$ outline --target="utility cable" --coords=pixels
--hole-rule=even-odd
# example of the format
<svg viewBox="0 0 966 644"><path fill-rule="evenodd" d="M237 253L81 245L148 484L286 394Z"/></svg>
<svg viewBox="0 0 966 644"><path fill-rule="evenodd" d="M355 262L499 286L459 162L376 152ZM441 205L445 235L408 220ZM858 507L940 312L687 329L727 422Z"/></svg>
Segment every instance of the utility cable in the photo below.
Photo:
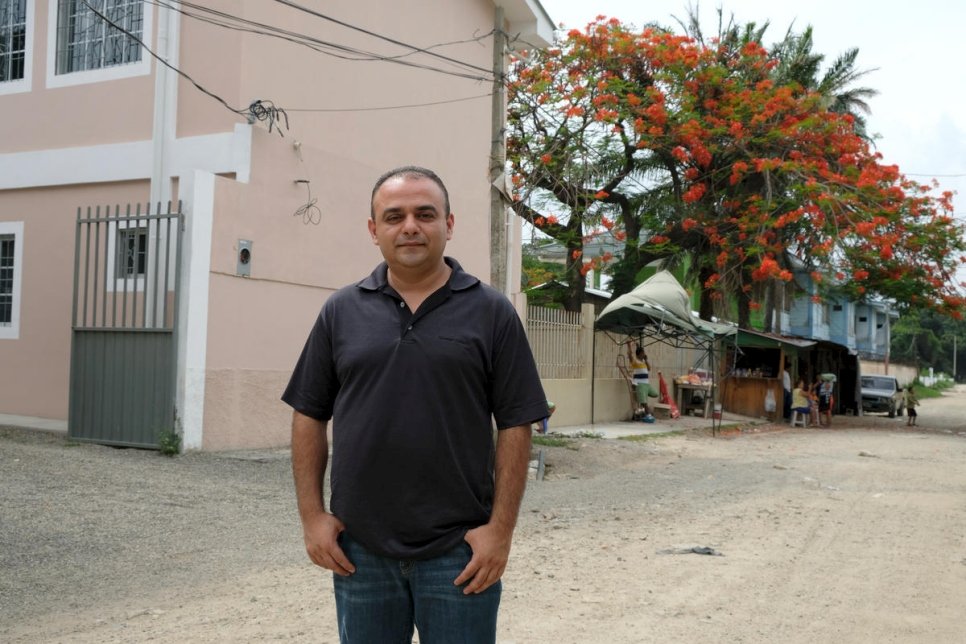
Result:
<svg viewBox="0 0 966 644"><path fill-rule="evenodd" d="M230 111L238 115L248 118L251 123L256 120L268 122L269 133L271 132L275 123L280 123L277 127L280 136L284 136L281 130L281 117L284 117L286 129L289 128L288 120L284 110L275 106L271 101L256 100L245 109L239 109L232 106L219 96L202 86L186 73L169 63L150 48L136 35L121 27L95 8L86 0L80 0L88 9L106 23L115 29L124 34L142 47L155 59L191 83L200 91L219 102Z"/></svg>
<svg viewBox="0 0 966 644"><path fill-rule="evenodd" d="M351 24L302 6L290 0L274 0L278 3L339 25L408 49L435 57L453 64L492 75L492 69L481 67L412 45L394 39Z"/></svg>

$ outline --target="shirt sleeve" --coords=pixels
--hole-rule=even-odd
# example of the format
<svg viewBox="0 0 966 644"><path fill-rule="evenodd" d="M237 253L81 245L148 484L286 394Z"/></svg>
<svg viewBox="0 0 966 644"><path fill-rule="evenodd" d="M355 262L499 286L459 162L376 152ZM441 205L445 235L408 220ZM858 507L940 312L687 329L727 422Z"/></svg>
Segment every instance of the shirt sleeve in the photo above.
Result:
<svg viewBox="0 0 966 644"><path fill-rule="evenodd" d="M534 423L548 416L547 401L529 343L522 324L514 309L507 301L503 300L504 307L501 313L499 326L495 340L491 386L493 414L497 429L503 429Z"/></svg>
<svg viewBox="0 0 966 644"><path fill-rule="evenodd" d="M297 411L316 420L327 421L332 417L335 398L339 388L333 360L331 335L327 322L327 308L323 307L311 331L281 399Z"/></svg>

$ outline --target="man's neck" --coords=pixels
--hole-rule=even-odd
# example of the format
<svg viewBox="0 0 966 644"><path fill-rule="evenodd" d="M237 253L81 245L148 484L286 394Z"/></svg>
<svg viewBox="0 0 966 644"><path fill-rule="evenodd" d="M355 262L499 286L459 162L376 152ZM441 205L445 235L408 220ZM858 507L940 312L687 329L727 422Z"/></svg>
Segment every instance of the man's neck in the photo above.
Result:
<svg viewBox="0 0 966 644"><path fill-rule="evenodd" d="M389 268L387 272L387 280L389 284L403 299L413 313L426 298L444 285L449 280L452 270L446 262L441 262L433 271L411 271Z"/></svg>

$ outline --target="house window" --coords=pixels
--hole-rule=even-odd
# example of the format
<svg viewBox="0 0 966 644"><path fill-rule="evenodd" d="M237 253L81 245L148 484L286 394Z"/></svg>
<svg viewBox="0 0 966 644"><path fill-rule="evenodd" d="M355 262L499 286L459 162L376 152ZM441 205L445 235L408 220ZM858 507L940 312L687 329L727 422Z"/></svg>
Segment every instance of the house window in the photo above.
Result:
<svg viewBox="0 0 966 644"><path fill-rule="evenodd" d="M144 0L58 0L56 66L56 75L93 70L142 61L142 48L126 31L141 39L144 28ZM94 12L92 7L121 29L115 28Z"/></svg>
<svg viewBox="0 0 966 644"><path fill-rule="evenodd" d="M127 228L118 231L117 252L117 259L115 263L116 277L120 279L139 277L143 277L145 273L147 244L147 228Z"/></svg>
<svg viewBox="0 0 966 644"><path fill-rule="evenodd" d="M19 337L19 318L22 244L23 222L0 222L0 339L15 339Z"/></svg>
<svg viewBox="0 0 966 644"><path fill-rule="evenodd" d="M0 0L0 94L8 94L29 91L31 78L31 51L33 36L33 8L34 0Z"/></svg>
<svg viewBox="0 0 966 644"><path fill-rule="evenodd" d="M24 79L25 74L27 21L26 16L26 0L0 0L0 82L6 82Z"/></svg>

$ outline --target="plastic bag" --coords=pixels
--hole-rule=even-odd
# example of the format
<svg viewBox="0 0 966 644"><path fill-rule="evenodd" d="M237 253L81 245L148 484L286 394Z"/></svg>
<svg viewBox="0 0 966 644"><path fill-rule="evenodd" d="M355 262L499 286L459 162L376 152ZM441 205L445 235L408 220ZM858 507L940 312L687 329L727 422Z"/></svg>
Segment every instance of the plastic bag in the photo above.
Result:
<svg viewBox="0 0 966 644"><path fill-rule="evenodd" d="M764 402L764 406L765 412L776 412L776 401L775 396L773 390L769 389L765 396Z"/></svg>

